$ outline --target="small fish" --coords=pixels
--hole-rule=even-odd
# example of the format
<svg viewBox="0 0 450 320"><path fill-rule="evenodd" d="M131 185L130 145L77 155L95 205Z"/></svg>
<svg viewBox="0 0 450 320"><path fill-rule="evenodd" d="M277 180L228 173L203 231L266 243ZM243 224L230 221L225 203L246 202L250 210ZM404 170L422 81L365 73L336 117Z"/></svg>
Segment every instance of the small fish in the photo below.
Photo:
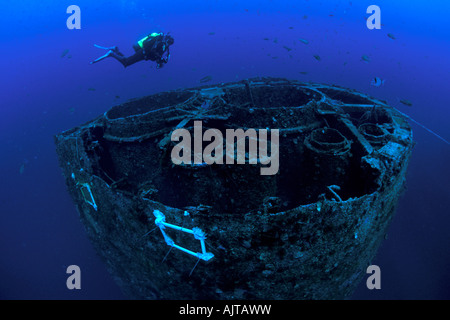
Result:
<svg viewBox="0 0 450 320"><path fill-rule="evenodd" d="M273 41L274 43L278 43L278 39L276 37Z"/></svg>
<svg viewBox="0 0 450 320"><path fill-rule="evenodd" d="M388 33L387 36L392 39L395 40L396 38L392 33Z"/></svg>
<svg viewBox="0 0 450 320"><path fill-rule="evenodd" d="M288 28L291 29L291 30L295 28L291 26Z"/></svg>
<svg viewBox="0 0 450 320"><path fill-rule="evenodd" d="M92 87L88 88L88 91L96 91L96 89Z"/></svg>
<svg viewBox="0 0 450 320"><path fill-rule="evenodd" d="M215 35L215 32L209 32L208 35L213 36L211 35Z"/></svg>
<svg viewBox="0 0 450 320"><path fill-rule="evenodd" d="M401 103L407 106L411 107L413 105L411 101L403 99L399 101L401 102L399 103Z"/></svg>
<svg viewBox="0 0 450 320"><path fill-rule="evenodd" d="M288 52L292 50L292 48L285 46L282 47L288 51Z"/></svg>
<svg viewBox="0 0 450 320"><path fill-rule="evenodd" d="M371 59L366 55L362 55L361 59L365 62L367 62L367 63L371 61Z"/></svg>
<svg viewBox="0 0 450 320"><path fill-rule="evenodd" d="M307 75L309 73L305 71L300 71L302 72L298 72L303 75Z"/></svg>
<svg viewBox="0 0 450 320"><path fill-rule="evenodd" d="M212 77L210 76L206 76L202 78L199 80L200 83L204 83L208 82L212 80Z"/></svg>
<svg viewBox="0 0 450 320"><path fill-rule="evenodd" d="M301 18L304 20L305 20L309 17L306 15L305 15Z"/></svg>
<svg viewBox="0 0 450 320"><path fill-rule="evenodd" d="M264 38L262 39L266 41L270 40L270 39L266 37L267 38Z"/></svg>
<svg viewBox="0 0 450 320"><path fill-rule="evenodd" d="M26 165L28 164L28 160L26 159L25 158L21 165L19 169L19 173L22 175L24 173Z"/></svg>
<svg viewBox="0 0 450 320"><path fill-rule="evenodd" d="M299 38L299 41L306 45L309 44L309 41L305 39Z"/></svg>
<svg viewBox="0 0 450 320"><path fill-rule="evenodd" d="M120 97L121 96L117 95L116 94L115 99L120 99Z"/></svg>
<svg viewBox="0 0 450 320"><path fill-rule="evenodd" d="M318 61L321 61L321 57L320 56L316 54L317 55L312 56Z"/></svg>
<svg viewBox="0 0 450 320"><path fill-rule="evenodd" d="M19 173L22 175L24 173L25 167L25 163L22 163L21 167L20 165Z"/></svg>
<svg viewBox="0 0 450 320"><path fill-rule="evenodd" d="M380 86L384 85L385 81L385 80L378 77L374 77L371 82L371 85L376 87L380 87Z"/></svg>
<svg viewBox="0 0 450 320"><path fill-rule="evenodd" d="M70 49L66 49L62 52L61 57L62 58L63 58L68 54L69 50Z"/></svg>

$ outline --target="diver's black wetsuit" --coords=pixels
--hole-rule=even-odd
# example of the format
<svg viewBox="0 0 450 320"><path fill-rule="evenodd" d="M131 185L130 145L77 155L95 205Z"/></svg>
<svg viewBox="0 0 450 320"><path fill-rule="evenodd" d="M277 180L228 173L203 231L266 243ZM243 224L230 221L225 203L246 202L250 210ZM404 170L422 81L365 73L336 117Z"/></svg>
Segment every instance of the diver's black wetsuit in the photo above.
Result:
<svg viewBox="0 0 450 320"><path fill-rule="evenodd" d="M103 59L107 57L112 57L119 61L125 68L137 62L144 60L149 60L157 62L157 68L161 68L165 63L167 63L170 55L169 50L170 45L174 44L174 39L169 35L160 34L154 35L152 34L139 44L139 42L132 46L134 47L135 53L133 56L126 57L121 53L117 47L110 48L110 51L104 56L100 58L93 62L94 63Z"/></svg>
<svg viewBox="0 0 450 320"><path fill-rule="evenodd" d="M132 56L126 57L117 49L113 51L112 50L111 57L112 57L116 59L125 67L127 67L135 63L140 61L145 60L145 57L142 49L137 50Z"/></svg>

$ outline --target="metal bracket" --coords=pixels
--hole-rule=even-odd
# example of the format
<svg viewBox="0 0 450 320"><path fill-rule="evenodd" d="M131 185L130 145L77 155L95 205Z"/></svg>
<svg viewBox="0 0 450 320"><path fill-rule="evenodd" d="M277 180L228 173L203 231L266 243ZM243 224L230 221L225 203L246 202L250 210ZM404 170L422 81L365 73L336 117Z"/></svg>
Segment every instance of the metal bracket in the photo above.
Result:
<svg viewBox="0 0 450 320"><path fill-rule="evenodd" d="M179 226L178 226L165 222L165 216L162 212L158 210L154 210L153 213L155 217L155 223L160 229L166 243L168 245L182 251L205 261L207 261L213 258L214 254L206 251L205 243L206 235L200 228L194 227L193 229L189 229ZM193 235L195 239L199 240L201 245L202 253L192 251L176 244L166 233L164 230L166 228L171 228L180 231L188 233Z"/></svg>
<svg viewBox="0 0 450 320"><path fill-rule="evenodd" d="M90 204L94 209L95 210L97 211L97 207L98 208L96 203L92 192L89 183L77 183L77 184L80 188L81 193L86 203Z"/></svg>

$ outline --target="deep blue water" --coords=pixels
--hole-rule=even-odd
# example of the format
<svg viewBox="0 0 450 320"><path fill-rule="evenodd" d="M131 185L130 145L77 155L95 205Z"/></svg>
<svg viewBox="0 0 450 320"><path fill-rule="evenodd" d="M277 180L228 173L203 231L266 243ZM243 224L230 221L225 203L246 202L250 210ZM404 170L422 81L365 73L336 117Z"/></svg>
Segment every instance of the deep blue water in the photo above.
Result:
<svg viewBox="0 0 450 320"><path fill-rule="evenodd" d="M94 251L78 218L78 214L65 186L54 148L53 135L93 119L115 105L128 99L172 89L197 86L201 77L212 76L212 83L227 82L258 76L271 76L335 84L355 89L385 100L450 141L450 86L450 29L448 25L450 3L444 0L422 1L303 1L199 1L166 0L162 1L21 1L3 0L1 5L0 46L1 93L0 144L0 299L117 299L124 298ZM402 198L386 239L373 263L380 266L382 274L382 290L369 291L363 281L352 299L450 299L450 146L412 122L416 142L407 177L407 190ZM170 62L157 71L153 62L141 62L126 69L112 59L93 65L88 62L104 53L92 45L118 46L125 55L133 53L132 44L152 31L170 32L175 39ZM82 271L82 291L66 289L66 267L72 264L79 265ZM366 26L366 7L376 3L381 9L382 30L369 30ZM81 7L81 30L68 30L66 8L73 3ZM371 79L376 76L386 80L383 87L370 86ZM401 98L413 102L411 107L398 103ZM364 54L370 58L369 63L360 59ZM304 45L299 38L309 40Z"/></svg>

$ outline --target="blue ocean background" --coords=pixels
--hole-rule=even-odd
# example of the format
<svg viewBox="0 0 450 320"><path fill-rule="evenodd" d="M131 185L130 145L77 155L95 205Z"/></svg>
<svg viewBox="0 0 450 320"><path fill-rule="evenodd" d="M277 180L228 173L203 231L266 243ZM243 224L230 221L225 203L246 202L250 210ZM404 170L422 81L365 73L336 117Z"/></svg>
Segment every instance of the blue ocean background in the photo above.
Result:
<svg viewBox="0 0 450 320"><path fill-rule="evenodd" d="M358 1L269 0L259 1L214 0L116 1L59 0L25 1L2 0L0 26L1 114L0 121L0 299L125 299L95 252L80 221L74 204L69 196L58 163L52 135L89 121L116 105L130 99L162 91L197 86L203 77L212 76L211 83L229 82L257 76L270 76L340 85L354 89L384 100L450 141L450 29L448 25L450 2L445 0L419 1L392 0ZM407 177L407 189L400 201L395 218L373 264L381 267L381 290L368 290L363 280L351 299L450 299L450 146L411 121L416 143ZM112 58L90 66L90 61L105 53L92 45L118 46L125 55L132 55L132 44L152 31L171 33L175 40L170 61L164 68L157 70L153 62L140 62L126 69ZM381 8L381 30L370 30L366 27L367 7L373 3ZM80 266L82 275L81 290L68 290L66 268L73 264ZM74 4L81 8L81 30L70 30L66 27L67 7ZM370 83L375 76L386 80L382 87L373 87ZM401 99L412 101L412 107L399 103ZM309 40L306 45L300 39Z"/></svg>

